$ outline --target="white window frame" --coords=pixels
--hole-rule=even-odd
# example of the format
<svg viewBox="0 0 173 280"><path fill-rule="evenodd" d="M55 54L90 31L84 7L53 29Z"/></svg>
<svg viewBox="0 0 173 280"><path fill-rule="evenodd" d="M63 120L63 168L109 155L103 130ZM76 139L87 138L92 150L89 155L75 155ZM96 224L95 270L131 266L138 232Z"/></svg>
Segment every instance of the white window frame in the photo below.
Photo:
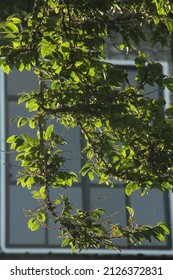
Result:
<svg viewBox="0 0 173 280"><path fill-rule="evenodd" d="M5 128L5 76L4 72L0 69L0 154L1 152L0 161L0 228L0 248L4 249L3 248L4 240L4 234L3 230L5 223L5 217L4 213L5 209L5 179L6 175L5 162L6 162L5 158L6 158L5 154L6 144L5 146L6 140L5 142L6 137Z"/></svg>

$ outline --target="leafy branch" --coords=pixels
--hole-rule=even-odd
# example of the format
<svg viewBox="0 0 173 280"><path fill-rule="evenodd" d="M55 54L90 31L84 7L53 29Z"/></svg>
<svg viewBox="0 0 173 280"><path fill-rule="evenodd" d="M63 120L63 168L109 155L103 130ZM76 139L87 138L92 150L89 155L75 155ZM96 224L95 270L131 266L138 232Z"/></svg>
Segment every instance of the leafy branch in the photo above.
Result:
<svg viewBox="0 0 173 280"><path fill-rule="evenodd" d="M161 64L150 60L141 50L141 42L152 41L154 45L159 43L158 33L164 26L165 33L164 40L160 44L165 45L167 35L173 31L172 8L171 0L168 6L165 1L139 2L104 0L96 1L36 0L32 10L25 17L16 15L9 16L4 22L0 23L0 67L8 74L15 66L20 71L26 70L33 71L38 78L39 88L29 93L22 93L19 98L18 103L24 103L26 108L30 112L30 117L17 117L17 127L21 128L26 125L35 132L35 138L25 133L10 136L7 140L11 149L17 151L16 161L20 162L21 169L18 175L17 184L29 189L33 198L37 200L40 204L38 208L27 211L26 216L31 216L28 222L29 229L34 231L42 227L48 227L48 219L54 222L56 231L62 238L62 247L71 246L72 252L76 249L98 248L102 246L111 249L120 249L116 244L117 239L126 238L130 244L141 244L145 238L150 243L153 237L162 242L169 231L164 223L159 223L155 226L135 224L133 209L127 206L129 218L127 226L123 227L118 223L114 223L104 218L105 210L100 208L84 212L80 209L74 209L67 196L59 194L52 199L52 190L56 190L61 193L61 189L69 188L78 181L77 175L72 171L65 168L66 159L63 155L63 147L67 144L61 134L56 133L56 125L61 124L66 130L79 126L85 138L82 156L84 163L80 171L82 176L88 175L91 182L97 175L100 184L116 187L115 181L126 183L125 194L130 195L137 190L141 190L142 195L148 193L151 189L156 188L162 191L172 190L173 179L173 144L172 107L168 107L166 111L166 118L161 109L165 104L164 98L152 99L150 94L152 90L146 93L146 84L155 89L155 84L162 89L173 90L173 78L163 75ZM127 72L116 65L106 62L105 47L108 38L113 42L112 46L121 52L133 52L137 74L132 84Z"/></svg>

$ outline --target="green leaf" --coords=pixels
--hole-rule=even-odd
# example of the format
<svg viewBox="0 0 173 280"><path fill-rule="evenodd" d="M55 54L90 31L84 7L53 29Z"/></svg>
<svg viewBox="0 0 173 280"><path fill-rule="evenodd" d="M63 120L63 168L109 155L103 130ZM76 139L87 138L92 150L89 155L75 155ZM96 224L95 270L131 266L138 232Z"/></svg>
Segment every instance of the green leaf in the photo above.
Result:
<svg viewBox="0 0 173 280"><path fill-rule="evenodd" d="M93 181L94 180L94 176L93 171L89 171L88 174L90 180Z"/></svg>
<svg viewBox="0 0 173 280"><path fill-rule="evenodd" d="M73 81L78 83L80 80L76 73L73 71L72 71L70 75L70 77L71 77Z"/></svg>
<svg viewBox="0 0 173 280"><path fill-rule="evenodd" d="M40 225L38 221L34 218L31 218L28 222L28 227L31 231L35 231L39 229Z"/></svg>
<svg viewBox="0 0 173 280"><path fill-rule="evenodd" d="M162 188L172 190L172 184L171 184L168 182L163 182L161 185Z"/></svg>
<svg viewBox="0 0 173 280"><path fill-rule="evenodd" d="M46 217L45 213L41 210L37 213L37 219L40 223L44 223L46 219Z"/></svg>
<svg viewBox="0 0 173 280"><path fill-rule="evenodd" d="M31 69L31 64L29 63L28 62L25 66L26 70L30 71Z"/></svg>
<svg viewBox="0 0 173 280"><path fill-rule="evenodd" d="M156 16L153 16L152 18L155 24L157 25L160 21L160 17Z"/></svg>
<svg viewBox="0 0 173 280"><path fill-rule="evenodd" d="M155 3L157 10L158 15L167 15L167 12L164 5L165 5L164 1L162 0L152 0L153 3Z"/></svg>
<svg viewBox="0 0 173 280"><path fill-rule="evenodd" d="M102 126L102 123L100 119L98 119L97 121L96 119L95 125L98 129L99 128Z"/></svg>
<svg viewBox="0 0 173 280"><path fill-rule="evenodd" d="M70 44L67 40L66 42L65 42L61 45L62 53L64 53L69 52Z"/></svg>
<svg viewBox="0 0 173 280"><path fill-rule="evenodd" d="M21 19L20 18L12 17L11 20L12 21L16 24L20 24L21 23Z"/></svg>
<svg viewBox="0 0 173 280"><path fill-rule="evenodd" d="M97 212L99 215L104 215L105 213L105 209L99 208L98 207Z"/></svg>
<svg viewBox="0 0 173 280"><path fill-rule="evenodd" d="M140 189L140 187L137 183L131 182L129 183L128 183L125 189L125 192L127 196L129 196L134 192L139 189Z"/></svg>
<svg viewBox="0 0 173 280"><path fill-rule="evenodd" d="M30 119L29 122L29 127L33 129L35 128L37 124L37 120L35 119Z"/></svg>
<svg viewBox="0 0 173 280"><path fill-rule="evenodd" d="M21 118L23 117L19 118L18 123L17 121L17 125L19 128L23 126L28 122L28 118Z"/></svg>
<svg viewBox="0 0 173 280"><path fill-rule="evenodd" d="M89 73L87 73L91 76L95 76L95 68L90 68Z"/></svg>
<svg viewBox="0 0 173 280"><path fill-rule="evenodd" d="M89 150L87 153L87 158L89 159L93 158L94 154L94 151L93 150Z"/></svg>
<svg viewBox="0 0 173 280"><path fill-rule="evenodd" d="M163 232L167 235L171 234L170 233L170 232L168 228L163 222L160 222L156 225L160 227L165 231Z"/></svg>
<svg viewBox="0 0 173 280"><path fill-rule="evenodd" d="M8 73L12 70L11 69L10 65L6 64L2 64L1 67L6 74L10 74Z"/></svg>
<svg viewBox="0 0 173 280"><path fill-rule="evenodd" d="M47 141L50 137L51 138L54 128L54 125L53 124L49 126L46 130L45 134L45 138Z"/></svg>
<svg viewBox="0 0 173 280"><path fill-rule="evenodd" d="M35 146L35 143L36 145L35 139L32 138L28 135L24 133L23 132L22 136L25 142L31 146Z"/></svg>
<svg viewBox="0 0 173 280"><path fill-rule="evenodd" d="M124 232L122 226L119 224L115 224L117 225L113 225L112 229L112 233L115 237L119 237L123 236Z"/></svg>
<svg viewBox="0 0 173 280"><path fill-rule="evenodd" d="M71 178L74 182L78 182L78 177L75 172L71 172L69 173Z"/></svg>
<svg viewBox="0 0 173 280"><path fill-rule="evenodd" d="M121 46L119 47L121 51L123 51L125 47L125 45L123 43L119 45Z"/></svg>
<svg viewBox="0 0 173 280"><path fill-rule="evenodd" d="M99 184L106 183L106 181L107 181L109 176L104 174L105 173L101 174L99 182Z"/></svg>
<svg viewBox="0 0 173 280"><path fill-rule="evenodd" d="M42 12L40 12L37 14L37 18L43 18L43 16L44 16Z"/></svg>
<svg viewBox="0 0 173 280"><path fill-rule="evenodd" d="M57 198L54 203L56 204L54 205L60 205L61 203L61 199L59 198Z"/></svg>
<svg viewBox="0 0 173 280"><path fill-rule="evenodd" d="M164 233L162 228L162 230L158 227L154 227L156 228L152 229L152 234L154 238L161 242L164 242L165 238Z"/></svg>
<svg viewBox="0 0 173 280"><path fill-rule="evenodd" d="M62 241L61 245L62 247L66 247L68 244L69 246L69 244L71 240L70 238L66 238Z"/></svg>
<svg viewBox="0 0 173 280"><path fill-rule="evenodd" d="M13 47L14 49L18 49L21 45L22 44L18 41L13 41ZM20 65L20 61L18 65L18 62L16 65L19 70ZM9 37L9 36L8 35L8 37ZM22 62L22 64L23 64L23 63Z"/></svg>
<svg viewBox="0 0 173 280"><path fill-rule="evenodd" d="M25 66L23 62L21 62L18 68L19 71L22 72L24 70Z"/></svg>
<svg viewBox="0 0 173 280"><path fill-rule="evenodd" d="M19 30L15 23L13 22L7 22L5 26L5 30L8 32L17 32L18 34Z"/></svg>
<svg viewBox="0 0 173 280"><path fill-rule="evenodd" d="M35 182L34 178L31 176L27 179L26 184L27 188L30 189L31 189L33 185ZM34 196L34 198L35 198L35 197Z"/></svg>
<svg viewBox="0 0 173 280"><path fill-rule="evenodd" d="M40 188L39 193L41 199L43 200L47 199L45 198L47 197L45 191L46 193L46 187L44 186Z"/></svg>
<svg viewBox="0 0 173 280"><path fill-rule="evenodd" d="M12 143L16 142L16 139L20 137L16 135L13 135L9 137L6 141L8 143Z"/></svg>
<svg viewBox="0 0 173 280"><path fill-rule="evenodd" d="M40 199L40 193L37 191L31 191L32 197L35 199Z"/></svg>
<svg viewBox="0 0 173 280"><path fill-rule="evenodd" d="M30 112L37 111L38 109L38 107L37 100L33 98L34 99L29 99L26 103L26 107L29 111Z"/></svg>
<svg viewBox="0 0 173 280"><path fill-rule="evenodd" d="M50 50L49 45L45 45L47 46L43 45L41 48L41 55L44 57L50 53Z"/></svg>
<svg viewBox="0 0 173 280"><path fill-rule="evenodd" d="M27 143L23 142L25 143L21 143L21 144L17 149L16 148L17 152L26 151L26 149L30 147ZM19 156L16 156L16 160L18 157ZM20 155L20 154L19 153L19 155Z"/></svg>
<svg viewBox="0 0 173 280"><path fill-rule="evenodd" d="M18 104L22 103L26 101L30 98L30 94L28 93L22 93L19 98L18 100Z"/></svg>
<svg viewBox="0 0 173 280"><path fill-rule="evenodd" d="M81 172L82 176L85 176L92 166L90 163L87 163L82 167Z"/></svg>
<svg viewBox="0 0 173 280"><path fill-rule="evenodd" d="M71 187L72 185L72 179L70 178L66 179L65 180L66 185L67 185Z"/></svg>
<svg viewBox="0 0 173 280"><path fill-rule="evenodd" d="M126 208L130 216L133 217L134 215L134 211L131 207L127 206L126 207Z"/></svg>
<svg viewBox="0 0 173 280"><path fill-rule="evenodd" d="M73 242L71 240L69 243L71 247L71 254L73 254L74 253L76 248Z"/></svg>

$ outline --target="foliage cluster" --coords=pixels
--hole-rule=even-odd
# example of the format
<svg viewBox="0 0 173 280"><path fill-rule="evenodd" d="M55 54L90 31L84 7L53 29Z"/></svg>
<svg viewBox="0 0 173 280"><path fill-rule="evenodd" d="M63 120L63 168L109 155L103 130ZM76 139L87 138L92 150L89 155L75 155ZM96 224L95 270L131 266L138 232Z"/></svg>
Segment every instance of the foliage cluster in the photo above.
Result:
<svg viewBox="0 0 173 280"><path fill-rule="evenodd" d="M29 189L34 199L41 201L41 206L34 210L28 210L25 216L30 216L28 226L33 232L41 226L47 226L47 219L53 220L57 231L63 237L62 246L70 245L72 250L92 247L97 248L102 245L110 249L117 248L116 239L127 237L129 243L142 243L144 238L151 242L152 236L162 242L166 234L170 234L167 228L162 222L155 226L135 224L133 210L127 206L127 210L129 214L129 223L125 228L119 224L113 224L103 219L104 209L89 210L85 212L79 209L74 212L67 196L61 195L51 200L51 189L68 188L78 181L77 175L71 170L64 170L65 159L61 147L66 144L62 136L55 133L55 124L59 123L67 129L79 126L85 140L85 146L81 155L86 159L81 171L82 176L88 176L91 181L97 175L100 184L104 183L112 187L116 187L115 181L123 181L126 185L125 192L127 196L139 189L143 196L152 189L157 187L161 191L172 190L173 178L173 128L172 124L173 110L170 105L164 114L165 99L161 97L157 100L150 99L150 92L146 92L146 86L166 88L173 90L173 78L163 75L161 65L157 62L149 60L146 54L138 50L138 46L141 42L149 40L155 44L160 43L165 44L166 39L173 30L173 21L172 16L173 6L172 1L154 0L150 1L80 0L36 0L31 13L27 14L24 18L15 13L0 24L0 67L8 74L15 66L19 71L32 70L38 77L40 89L21 94L17 102L25 104L26 109L31 113L30 117L21 116L17 121L18 128L28 125L31 130L37 130L36 137L32 138L29 134L13 135L9 137L7 141L17 152L16 160L20 162L21 169L16 183ZM135 50L137 54L135 61L137 72L133 85L129 81L127 72L106 61L104 47L106 38L111 39L117 49L125 53Z"/></svg>

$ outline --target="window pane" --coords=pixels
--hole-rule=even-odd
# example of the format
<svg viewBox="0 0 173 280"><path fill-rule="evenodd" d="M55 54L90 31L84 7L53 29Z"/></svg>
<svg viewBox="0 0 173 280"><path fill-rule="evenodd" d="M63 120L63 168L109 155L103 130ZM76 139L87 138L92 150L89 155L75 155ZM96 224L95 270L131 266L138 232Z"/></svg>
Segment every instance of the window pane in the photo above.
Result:
<svg viewBox="0 0 173 280"><path fill-rule="evenodd" d="M162 221L163 222L167 224L168 222L168 213L166 210L166 205L164 204L168 204L168 199L167 195L156 189L154 189L150 191L148 195L142 196L141 197L140 192L134 192L130 198L131 203L131 207L134 209L135 215L135 224L153 225L153 226ZM161 243L155 239L153 239L151 245L149 245L147 241L142 245L156 246L156 245L160 247L167 245L167 240L164 241L166 242Z"/></svg>
<svg viewBox="0 0 173 280"><path fill-rule="evenodd" d="M26 92L30 92L31 90L38 89L38 79L36 75L34 73L26 71L21 72L15 69L13 71L9 73L10 74L6 76L6 91L9 96L12 96L16 98L17 100L17 96L19 93Z"/></svg>
<svg viewBox="0 0 173 280"><path fill-rule="evenodd" d="M111 189L108 187L103 187L97 186L99 187L91 187L90 192L90 208L93 209L97 208L101 208L105 209L105 214L102 219L107 219L105 220L110 221L115 224L119 222L122 226L126 226L127 222L126 212L125 205L126 207L126 202L124 192L124 188L119 189L115 187L115 188ZM120 246L128 245L127 244L127 240L125 239L121 239L119 240L115 240L115 243Z"/></svg>
<svg viewBox="0 0 173 280"><path fill-rule="evenodd" d="M27 226L27 221L28 223L29 218L24 217L25 211L24 213L23 209L34 209L38 207L38 203L37 201L32 199L30 193L27 189L23 189L14 185L9 187L9 201L7 201L8 205L7 214L7 235L9 238L7 241L8 245L17 246L23 245L24 246L35 245L35 244L44 246L45 240L45 229L41 228L34 232L30 231Z"/></svg>

